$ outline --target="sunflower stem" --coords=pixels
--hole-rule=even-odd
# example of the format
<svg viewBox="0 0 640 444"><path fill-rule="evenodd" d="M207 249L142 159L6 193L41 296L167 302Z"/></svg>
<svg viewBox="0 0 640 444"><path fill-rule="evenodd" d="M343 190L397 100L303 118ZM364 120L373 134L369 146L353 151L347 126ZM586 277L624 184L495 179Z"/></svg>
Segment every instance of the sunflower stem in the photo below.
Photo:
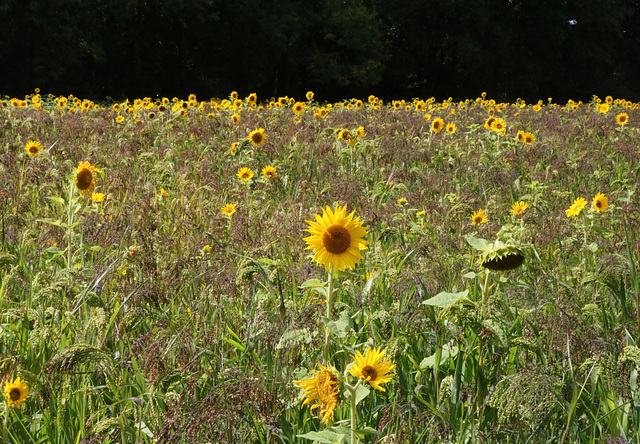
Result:
<svg viewBox="0 0 640 444"><path fill-rule="evenodd" d="M351 385L345 382L344 386L347 390L349 394L348 396L350 401L350 422L351 424L350 429L350 433L351 439L350 440L351 444L355 444L359 441L356 434L357 421L356 400L356 391L362 380L359 378L355 386L351 386Z"/></svg>
<svg viewBox="0 0 640 444"><path fill-rule="evenodd" d="M333 300L332 296L334 279L334 270L332 265L329 270L328 275L327 299L326 304L326 316L327 320L330 320L333 309ZM325 324L325 342L323 352L323 357L325 362L329 362L329 342L330 332L329 327Z"/></svg>
<svg viewBox="0 0 640 444"><path fill-rule="evenodd" d="M8 442L8 421L9 411L8 402L6 402L5 405L5 413L3 423L2 432L3 442Z"/></svg>

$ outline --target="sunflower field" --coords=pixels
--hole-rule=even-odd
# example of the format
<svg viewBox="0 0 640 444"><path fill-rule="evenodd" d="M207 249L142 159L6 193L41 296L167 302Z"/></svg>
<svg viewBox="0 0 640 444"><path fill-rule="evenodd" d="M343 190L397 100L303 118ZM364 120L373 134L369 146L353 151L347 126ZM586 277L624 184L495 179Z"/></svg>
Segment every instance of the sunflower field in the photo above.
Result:
<svg viewBox="0 0 640 444"><path fill-rule="evenodd" d="M309 91L305 97L262 98L233 92L225 99L147 98L107 103L36 93L22 98L0 97L0 436L6 443L640 443L640 280L637 265L640 254L640 117L639 104L609 97L583 102L500 103L483 95L464 101L425 99L383 101L375 96L326 103Z"/></svg>

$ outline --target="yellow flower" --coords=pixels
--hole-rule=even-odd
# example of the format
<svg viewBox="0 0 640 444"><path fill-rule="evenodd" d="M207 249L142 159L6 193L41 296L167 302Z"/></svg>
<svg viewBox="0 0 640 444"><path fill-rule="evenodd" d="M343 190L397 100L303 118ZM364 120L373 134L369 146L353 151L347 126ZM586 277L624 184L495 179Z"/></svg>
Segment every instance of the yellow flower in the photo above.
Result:
<svg viewBox="0 0 640 444"><path fill-rule="evenodd" d="M312 370L312 377L306 379L293 381L297 387L303 389L302 398L306 398L302 405L310 405L311 412L316 409L318 409L317 415L323 423L328 424L333 415L338 403L340 391L340 378L336 369L332 367L325 367L319 363L320 370Z"/></svg>
<svg viewBox="0 0 640 444"><path fill-rule="evenodd" d="M335 271L343 270L347 268L352 269L363 258L359 251L366 249L369 242L363 239L367 234L367 228L362 226L359 218L353 219L355 211L346 216L346 205L341 207L337 205L333 212L328 205L324 210L322 216L315 214L316 222L306 221L309 225L308 231L312 235L303 239L308 245L306 249L310 249L315 252L313 260L324 265L327 272L332 266Z"/></svg>
<svg viewBox="0 0 640 444"><path fill-rule="evenodd" d="M616 118L617 123L621 126L623 126L628 123L628 114L626 113L620 113L622 114L618 114Z"/></svg>
<svg viewBox="0 0 640 444"><path fill-rule="evenodd" d="M116 118L116 122L120 123L124 122L125 119L124 116L120 115L119 114Z"/></svg>
<svg viewBox="0 0 640 444"><path fill-rule="evenodd" d="M222 213L226 216L231 217L236 211L236 205L234 204L227 204L221 208Z"/></svg>
<svg viewBox="0 0 640 444"><path fill-rule="evenodd" d="M535 136L531 133L527 132L525 133L524 134L524 143L528 145L528 144L532 144L535 140Z"/></svg>
<svg viewBox="0 0 640 444"><path fill-rule="evenodd" d="M529 206L530 205L522 201L513 204L511 209L510 211L513 215L518 216L523 214Z"/></svg>
<svg viewBox="0 0 640 444"><path fill-rule="evenodd" d="M599 105L598 106L598 110L601 114L605 114L609 111L609 107L610 108L608 103L603 103Z"/></svg>
<svg viewBox="0 0 640 444"><path fill-rule="evenodd" d="M302 114L300 113L304 112L305 106L305 104L301 102L297 102L293 105L292 110L296 115Z"/></svg>
<svg viewBox="0 0 640 444"><path fill-rule="evenodd" d="M314 97L314 95L313 91L308 91L305 96L307 100L311 101Z"/></svg>
<svg viewBox="0 0 640 444"><path fill-rule="evenodd" d="M163 197L168 197L169 195L169 193L165 190L163 189L165 188L161 188L160 192Z"/></svg>
<svg viewBox="0 0 640 444"><path fill-rule="evenodd" d="M263 128L262 128L254 130L250 133L249 138L251 142L255 145L260 145L265 142L266 138L265 132Z"/></svg>
<svg viewBox="0 0 640 444"><path fill-rule="evenodd" d="M452 123L450 123L446 125L446 132L450 134L454 134L456 131L456 125Z"/></svg>
<svg viewBox="0 0 640 444"><path fill-rule="evenodd" d="M431 130L435 132L435 133L439 133L442 129L444 127L444 123L443 119L439 118L435 118L432 123L431 128Z"/></svg>
<svg viewBox="0 0 640 444"><path fill-rule="evenodd" d="M204 246L203 249L204 252L208 252L213 248L208 244Z"/></svg>
<svg viewBox="0 0 640 444"><path fill-rule="evenodd" d="M400 197L397 201L398 205L403 206L407 205L407 202L405 198L404 197Z"/></svg>
<svg viewBox="0 0 640 444"><path fill-rule="evenodd" d="M603 193L599 193L594 197L593 202L593 206L595 211L598 212L603 212L607 210L608 206L608 199Z"/></svg>
<svg viewBox="0 0 640 444"><path fill-rule="evenodd" d="M587 201L583 198L579 196L574 202L565 212L568 217L574 217L578 215L586 205Z"/></svg>
<svg viewBox="0 0 640 444"><path fill-rule="evenodd" d="M236 123L236 125L240 123L241 119L240 115L236 113L235 112L232 116L232 120L235 125Z"/></svg>
<svg viewBox="0 0 640 444"><path fill-rule="evenodd" d="M90 197L93 192L94 191L98 181L97 174L102 172L94 166L93 166L88 162L84 162L80 161L75 177L74 184L78 189L80 193Z"/></svg>
<svg viewBox="0 0 640 444"><path fill-rule="evenodd" d="M363 127L361 126L357 128L355 132L356 132L356 135L358 138L359 139L363 138L365 134L365 131Z"/></svg>
<svg viewBox="0 0 640 444"><path fill-rule="evenodd" d="M247 182L254 177L254 173L251 169L244 167L239 170L237 174L236 174L239 179L246 183Z"/></svg>
<svg viewBox="0 0 640 444"><path fill-rule="evenodd" d="M10 407L14 405L19 409L26 399L29 394L29 389L27 385L19 376L12 381L7 381L4 386L4 394L7 399L7 406Z"/></svg>
<svg viewBox="0 0 640 444"><path fill-rule="evenodd" d="M476 225L487 223L488 221L487 215L484 213L482 209L479 209L479 210L473 213L471 217L472 223Z"/></svg>
<svg viewBox="0 0 640 444"><path fill-rule="evenodd" d="M98 203L103 201L105 198L105 194L101 193L94 193L91 195L91 199L95 202Z"/></svg>
<svg viewBox="0 0 640 444"><path fill-rule="evenodd" d="M380 351L380 347L377 349L368 348L363 357L361 351L356 351L356 355L351 355L354 360L348 371L354 376L368 382L374 388L381 391L386 391L380 384L388 383L395 374L389 374L396 367L391 362L388 356L385 356L385 351Z"/></svg>
<svg viewBox="0 0 640 444"><path fill-rule="evenodd" d="M516 138L518 142L524 142L525 138L525 132L521 130L517 132Z"/></svg>
<svg viewBox="0 0 640 444"><path fill-rule="evenodd" d="M42 146L39 142L35 141L30 141L26 144L25 149L26 151L29 156L34 157L38 156L39 152L41 151L43 147Z"/></svg>
<svg viewBox="0 0 640 444"><path fill-rule="evenodd" d="M496 132L501 133L499 134L504 135L506 131L506 124L504 120L500 118L496 118L492 121L491 125L491 129Z"/></svg>
<svg viewBox="0 0 640 444"><path fill-rule="evenodd" d="M268 165L263 168L261 172L261 175L265 178L271 181L275 180L277 177L277 172L276 168L270 165Z"/></svg>

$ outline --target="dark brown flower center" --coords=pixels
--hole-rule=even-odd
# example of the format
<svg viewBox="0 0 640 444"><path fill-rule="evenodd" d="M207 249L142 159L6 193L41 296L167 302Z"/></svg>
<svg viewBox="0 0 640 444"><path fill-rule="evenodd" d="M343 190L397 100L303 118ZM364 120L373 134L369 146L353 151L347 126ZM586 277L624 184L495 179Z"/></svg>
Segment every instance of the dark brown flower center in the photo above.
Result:
<svg viewBox="0 0 640 444"><path fill-rule="evenodd" d="M32 146L29 148L29 152L32 154L38 154L38 150L37 146Z"/></svg>
<svg viewBox="0 0 640 444"><path fill-rule="evenodd" d="M93 181L93 176L92 171L84 167L76 176L77 185L78 189L83 190L88 189L91 185Z"/></svg>
<svg viewBox="0 0 640 444"><path fill-rule="evenodd" d="M378 375L377 376L377 372L375 368L371 366L365 366L362 370L361 372L363 377L366 381L376 380Z"/></svg>
<svg viewBox="0 0 640 444"><path fill-rule="evenodd" d="M325 229L323 236L323 243L325 248L329 253L336 254L342 254L351 246L351 236L348 230L343 225L333 225Z"/></svg>
<svg viewBox="0 0 640 444"><path fill-rule="evenodd" d="M602 202L600 200L596 200L595 204L596 208L600 209L602 206Z"/></svg>
<svg viewBox="0 0 640 444"><path fill-rule="evenodd" d="M20 399L21 395L21 393L20 389L16 388L15 388L10 391L9 396L12 401L16 401Z"/></svg>
<svg viewBox="0 0 640 444"><path fill-rule="evenodd" d="M251 136L253 143L258 144L262 142L263 138L262 133L258 132L256 133L255 133Z"/></svg>

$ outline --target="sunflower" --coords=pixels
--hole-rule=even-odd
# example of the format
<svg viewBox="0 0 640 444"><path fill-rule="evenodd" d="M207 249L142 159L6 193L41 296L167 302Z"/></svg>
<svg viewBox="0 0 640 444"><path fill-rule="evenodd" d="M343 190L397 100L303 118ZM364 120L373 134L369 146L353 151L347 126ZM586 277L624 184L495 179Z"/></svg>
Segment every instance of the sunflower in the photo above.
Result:
<svg viewBox="0 0 640 444"><path fill-rule="evenodd" d="M240 115L236 113L235 112L232 116L232 120L235 125L236 123L236 125L240 123L241 119Z"/></svg>
<svg viewBox="0 0 640 444"><path fill-rule="evenodd" d="M565 211L567 217L574 217L578 215L586 205L588 203L587 202L584 198L580 197L576 199L575 199L574 203L571 206L571 207L566 210Z"/></svg>
<svg viewBox="0 0 640 444"><path fill-rule="evenodd" d="M304 112L305 108L305 104L301 102L297 102L293 105L292 109L294 114L298 115Z"/></svg>
<svg viewBox="0 0 640 444"><path fill-rule="evenodd" d="M237 176L241 180L246 183L247 182L254 177L254 173L251 169L244 167L238 171Z"/></svg>
<svg viewBox="0 0 640 444"><path fill-rule="evenodd" d="M495 118L491 124L491 129L494 131L499 133L503 135L506 131L506 124L504 120L504 119L499 118Z"/></svg>
<svg viewBox="0 0 640 444"><path fill-rule="evenodd" d="M255 93L251 93L247 98L246 100L252 105L255 105L257 102L257 94Z"/></svg>
<svg viewBox="0 0 640 444"><path fill-rule="evenodd" d="M221 208L221 212L226 216L231 217L236 211L236 205L231 203L225 205Z"/></svg>
<svg viewBox="0 0 640 444"><path fill-rule="evenodd" d="M312 91L308 91L305 96L308 101L311 101L314 97L314 92Z"/></svg>
<svg viewBox="0 0 640 444"><path fill-rule="evenodd" d="M511 209L510 212L511 213L515 216L519 216L523 214L529 206L530 205L524 202L525 201L521 201L513 204Z"/></svg>
<svg viewBox="0 0 640 444"><path fill-rule="evenodd" d="M250 141L255 145L260 145L265 142L267 135L266 137L265 132L263 128L259 128L251 132L249 136Z"/></svg>
<svg viewBox="0 0 640 444"><path fill-rule="evenodd" d="M360 139L364 137L365 133L364 127L360 126L355 131L357 138Z"/></svg>
<svg viewBox="0 0 640 444"><path fill-rule="evenodd" d="M270 165L267 165L262 169L261 174L263 177L271 181L275 180L277 177L277 172L276 168Z"/></svg>
<svg viewBox="0 0 640 444"><path fill-rule="evenodd" d="M103 193L92 193L91 198L94 202L98 203L104 201L105 197L105 194Z"/></svg>
<svg viewBox="0 0 640 444"><path fill-rule="evenodd" d="M628 123L628 114L626 113L621 113L616 116L616 121L619 125L623 126Z"/></svg>
<svg viewBox="0 0 640 444"><path fill-rule="evenodd" d="M431 128L431 130L435 132L435 133L439 133L442 129L444 127L444 123L443 119L439 118L435 118L432 123Z"/></svg>
<svg viewBox="0 0 640 444"><path fill-rule="evenodd" d="M366 249L369 242L363 239L367 234L367 228L362 226L359 218L353 219L355 211L346 216L346 205L341 207L337 205L333 212L328 205L324 210L322 216L315 214L316 222L306 221L309 225L308 231L312 235L303 239L308 245L306 249L312 249L315 253L313 260L324 265L327 272L331 266L336 271L343 270L347 268L352 269L363 258L359 251Z"/></svg>
<svg viewBox="0 0 640 444"><path fill-rule="evenodd" d="M41 151L43 147L42 146L39 142L35 141L30 141L26 144L25 149L26 151L29 156L34 157L38 156L39 152Z"/></svg>
<svg viewBox="0 0 640 444"><path fill-rule="evenodd" d="M367 382L377 390L386 391L380 384L388 383L395 374L389 374L396 367L391 362L388 356L385 356L385 351L380 351L380 347L377 349L368 348L363 357L361 351L356 351L356 356L352 355L354 361L348 371L354 376L362 379Z"/></svg>
<svg viewBox="0 0 640 444"><path fill-rule="evenodd" d="M524 135L524 143L528 145L528 144L532 144L535 140L535 136L531 133L527 132Z"/></svg>
<svg viewBox="0 0 640 444"><path fill-rule="evenodd" d="M320 370L312 370L312 377L306 379L293 381L297 387L303 389L302 398L306 398L302 405L310 405L310 410L319 409L317 415L323 423L328 424L333 415L338 403L340 391L340 378L336 369L332 367L325 367L319 363Z"/></svg>
<svg viewBox="0 0 640 444"><path fill-rule="evenodd" d="M5 393L4 394L7 399L7 406L10 407L14 405L19 409L26 399L29 394L29 389L26 383L18 377L11 381L7 381L4 386Z"/></svg>
<svg viewBox="0 0 640 444"><path fill-rule="evenodd" d="M456 125L452 123L450 123L446 125L446 132L450 134L454 134L456 131Z"/></svg>
<svg viewBox="0 0 640 444"><path fill-rule="evenodd" d="M517 132L516 138L518 142L524 142L525 138L525 132L521 130Z"/></svg>
<svg viewBox="0 0 640 444"><path fill-rule="evenodd" d="M471 219L473 224L478 225L483 224L488 222L488 220L487 215L482 211L484 210L480 209L478 210L472 214Z"/></svg>
<svg viewBox="0 0 640 444"><path fill-rule="evenodd" d="M599 193L594 197L593 202L593 207L596 212L603 212L607 210L608 206L608 199L603 193Z"/></svg>
<svg viewBox="0 0 640 444"><path fill-rule="evenodd" d="M88 162L84 162L80 161L78 168L75 178L74 183L80 192L88 197L90 197L93 192L94 191L98 181L97 174L102 172L94 166L93 166Z"/></svg>

